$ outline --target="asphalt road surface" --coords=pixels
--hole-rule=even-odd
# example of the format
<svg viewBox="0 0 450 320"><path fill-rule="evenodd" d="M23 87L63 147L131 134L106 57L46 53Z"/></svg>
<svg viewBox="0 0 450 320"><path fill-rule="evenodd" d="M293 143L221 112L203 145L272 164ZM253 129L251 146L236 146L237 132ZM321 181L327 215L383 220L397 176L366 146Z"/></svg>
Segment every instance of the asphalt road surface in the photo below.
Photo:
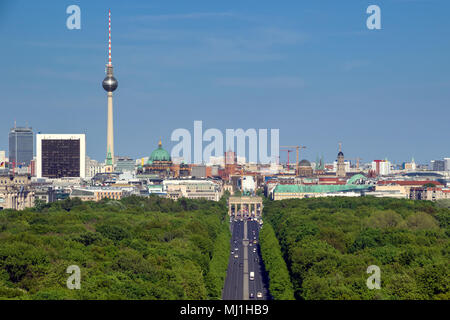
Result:
<svg viewBox="0 0 450 320"><path fill-rule="evenodd" d="M270 299L268 289L268 280L261 257L259 245L259 231L260 227L258 221L242 221L239 220L231 222L231 230L232 234L231 241L231 249L226 279L222 296L223 300L265 300ZM247 262L249 279L250 272L254 272L254 280L248 279L248 295L244 297L244 256L243 251L245 247L248 252L248 258ZM247 226L248 247L243 246L244 236L244 226ZM259 299L257 296L259 291L263 295Z"/></svg>

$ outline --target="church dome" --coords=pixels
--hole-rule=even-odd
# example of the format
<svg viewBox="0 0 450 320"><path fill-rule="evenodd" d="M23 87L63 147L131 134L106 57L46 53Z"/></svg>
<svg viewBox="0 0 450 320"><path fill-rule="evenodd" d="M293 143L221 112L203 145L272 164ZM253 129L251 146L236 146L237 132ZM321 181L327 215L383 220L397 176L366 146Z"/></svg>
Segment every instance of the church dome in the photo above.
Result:
<svg viewBox="0 0 450 320"><path fill-rule="evenodd" d="M155 161L171 161L171 159L170 155L166 150L162 148L162 144L160 139L159 143L158 148L153 151L150 157L148 162L151 163L152 163Z"/></svg>
<svg viewBox="0 0 450 320"><path fill-rule="evenodd" d="M311 167L311 164L308 160L304 159L299 162L299 166L304 167Z"/></svg>

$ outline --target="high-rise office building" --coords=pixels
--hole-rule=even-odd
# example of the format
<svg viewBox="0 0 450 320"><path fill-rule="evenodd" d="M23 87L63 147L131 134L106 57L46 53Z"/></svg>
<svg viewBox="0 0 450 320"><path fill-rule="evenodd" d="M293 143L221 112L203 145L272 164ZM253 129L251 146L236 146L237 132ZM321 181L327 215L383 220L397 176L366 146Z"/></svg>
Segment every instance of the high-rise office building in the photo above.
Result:
<svg viewBox="0 0 450 320"><path fill-rule="evenodd" d="M9 162L16 166L28 166L33 158L33 151L34 153L33 144L33 132L31 127L16 127L10 129L9 136Z"/></svg>
<svg viewBox="0 0 450 320"><path fill-rule="evenodd" d="M85 152L86 146L84 134L37 134L36 138L37 142L36 173L37 178L51 178L53 179L74 177L85 178L86 171L85 170L86 157Z"/></svg>

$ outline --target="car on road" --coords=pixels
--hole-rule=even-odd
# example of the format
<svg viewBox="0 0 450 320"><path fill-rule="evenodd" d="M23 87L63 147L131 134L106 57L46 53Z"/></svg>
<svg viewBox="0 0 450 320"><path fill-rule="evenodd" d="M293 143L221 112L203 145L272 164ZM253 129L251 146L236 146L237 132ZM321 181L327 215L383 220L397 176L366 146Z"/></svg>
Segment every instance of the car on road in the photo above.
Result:
<svg viewBox="0 0 450 320"><path fill-rule="evenodd" d="M252 293L250 293L250 298L254 298L254 294Z"/></svg>
<svg viewBox="0 0 450 320"><path fill-rule="evenodd" d="M250 273L250 277L249 278L250 280L254 280L254 275L255 275L253 271L251 272Z"/></svg>
<svg viewBox="0 0 450 320"><path fill-rule="evenodd" d="M238 258L238 255L236 254L235 253L234 258Z"/></svg>
<svg viewBox="0 0 450 320"><path fill-rule="evenodd" d="M238 251L238 248L233 249L236 251Z"/></svg>
<svg viewBox="0 0 450 320"><path fill-rule="evenodd" d="M257 294L257 298L262 298L263 297L261 292L258 292Z"/></svg>
<svg viewBox="0 0 450 320"><path fill-rule="evenodd" d="M231 254L234 254L234 251L231 251Z"/></svg>
<svg viewBox="0 0 450 320"><path fill-rule="evenodd" d="M256 252L256 248L253 248L253 252L255 253Z"/></svg>

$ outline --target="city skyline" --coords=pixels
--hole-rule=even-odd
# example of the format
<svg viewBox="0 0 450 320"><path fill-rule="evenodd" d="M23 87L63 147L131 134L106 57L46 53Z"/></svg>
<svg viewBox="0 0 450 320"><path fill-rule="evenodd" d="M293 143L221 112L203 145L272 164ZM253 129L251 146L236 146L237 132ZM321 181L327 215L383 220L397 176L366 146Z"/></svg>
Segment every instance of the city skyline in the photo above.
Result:
<svg viewBox="0 0 450 320"><path fill-rule="evenodd" d="M445 144L450 135L436 119L448 117L449 83L446 76L450 70L445 53L450 46L443 7L449 6L442 1L423 2L379 1L383 16L383 30L372 31L365 29L366 1L355 1L351 3L322 5L289 3L285 9L272 4L211 4L204 2L174 7L159 3L146 7L136 2L127 3L125 7L100 1L93 4L80 1L82 21L81 30L68 30L65 26L67 3L26 4L37 10L22 10L24 2L4 3L0 32L5 38L4 58L0 66L5 73L0 82L5 91L3 99L8 116L0 119L4 133L0 138L0 149L7 149L7 133L15 120L21 125L27 121L37 133L86 133L87 155L103 161L105 154L106 129L104 92L100 86L106 54L105 17L110 7L114 15L115 74L121 78L121 91L115 96L116 154L136 157L149 156L161 135L168 151L175 143L170 142L171 132L178 128L192 129L193 120L202 120L205 128L220 128L224 133L226 128L280 128L280 145L306 145L302 158L313 160L322 153L328 163L336 158L338 141L342 141L344 154L350 158L361 157L364 162L387 158L397 163L414 159L421 164L448 156ZM422 9L427 11L427 18L417 21ZM31 15L40 19L40 24L30 29L35 20ZM282 163L286 160L285 152L280 152ZM24 58L32 52L33 60ZM420 50L424 45L431 50Z"/></svg>

